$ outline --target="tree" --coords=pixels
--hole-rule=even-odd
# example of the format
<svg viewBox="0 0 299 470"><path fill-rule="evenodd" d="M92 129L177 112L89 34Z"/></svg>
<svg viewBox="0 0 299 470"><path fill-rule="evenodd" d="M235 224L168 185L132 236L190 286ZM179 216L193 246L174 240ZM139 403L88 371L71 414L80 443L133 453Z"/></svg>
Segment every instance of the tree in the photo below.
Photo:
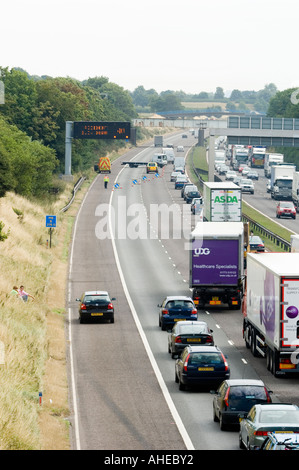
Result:
<svg viewBox="0 0 299 470"><path fill-rule="evenodd" d="M217 87L216 90L214 97L214 100L223 100L225 98L224 93L224 92L223 88L219 87Z"/></svg>
<svg viewBox="0 0 299 470"><path fill-rule="evenodd" d="M167 93L162 97L160 96L156 97L152 97L149 104L152 111L155 112L171 111L183 109L184 108L181 103L180 99L175 95L171 93Z"/></svg>
<svg viewBox="0 0 299 470"><path fill-rule="evenodd" d="M298 89L294 88L290 88L281 92L277 92L270 100L267 112L267 115L271 117L280 117L299 118L299 103L297 103Z"/></svg>
<svg viewBox="0 0 299 470"><path fill-rule="evenodd" d="M242 92L240 90L236 89L234 89L231 94L229 100L230 98L230 101L238 102L242 100Z"/></svg>

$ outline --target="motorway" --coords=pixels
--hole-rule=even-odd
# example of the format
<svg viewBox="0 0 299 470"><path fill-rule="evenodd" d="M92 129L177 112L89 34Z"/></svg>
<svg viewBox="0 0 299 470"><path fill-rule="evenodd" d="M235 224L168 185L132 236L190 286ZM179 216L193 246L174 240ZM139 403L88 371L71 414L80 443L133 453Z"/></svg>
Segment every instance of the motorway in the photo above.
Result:
<svg viewBox="0 0 299 470"><path fill-rule="evenodd" d="M193 450L238 450L238 433L234 431L220 431L219 424L212 422L212 395L206 390L179 391L174 379L174 362L167 350L167 333L158 327L158 304L169 294L191 295L188 285L188 234L195 222L188 206L170 181L171 165L160 171L159 177L151 175L146 178L144 167L132 168L121 166L121 160L149 161L156 150L152 148L132 149L114 163L108 189L104 190L102 175L97 176L84 199L75 223L70 261L68 293L69 309L69 378L73 413L72 428L72 448L86 450ZM231 377L261 378L274 393L274 400L298 403L297 391L299 379L276 379L267 370L264 360L252 356L245 346L242 336L242 315L240 311L211 309L200 311L199 318L207 321L214 334L215 342L227 357L231 368ZM106 289L115 300L115 324L79 324L76 299L84 290ZM243 197L249 202L265 209L264 198L270 199L265 190L266 185L261 178L254 196ZM165 138L165 144L184 145L186 150L195 143L193 135L184 139L179 135ZM275 218L275 202L269 200L269 215ZM157 210L162 213L161 219L157 218ZM293 226L298 221L285 221Z"/></svg>

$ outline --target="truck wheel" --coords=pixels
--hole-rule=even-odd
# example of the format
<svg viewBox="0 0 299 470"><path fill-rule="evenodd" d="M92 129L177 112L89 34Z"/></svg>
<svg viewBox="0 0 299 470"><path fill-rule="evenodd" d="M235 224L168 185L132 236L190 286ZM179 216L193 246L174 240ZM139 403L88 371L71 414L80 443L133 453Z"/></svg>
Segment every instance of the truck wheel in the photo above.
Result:
<svg viewBox="0 0 299 470"><path fill-rule="evenodd" d="M271 349L267 348L266 355L266 364L267 370L271 371L271 353L272 353Z"/></svg>
<svg viewBox="0 0 299 470"><path fill-rule="evenodd" d="M256 347L256 336L254 330L252 330L251 333L251 352L254 357L257 357L258 355Z"/></svg>
<svg viewBox="0 0 299 470"><path fill-rule="evenodd" d="M279 370L277 362L277 355L275 351L270 351L271 354L270 359L271 364L270 366L270 370L275 377L280 377L279 373L277 376L277 373Z"/></svg>

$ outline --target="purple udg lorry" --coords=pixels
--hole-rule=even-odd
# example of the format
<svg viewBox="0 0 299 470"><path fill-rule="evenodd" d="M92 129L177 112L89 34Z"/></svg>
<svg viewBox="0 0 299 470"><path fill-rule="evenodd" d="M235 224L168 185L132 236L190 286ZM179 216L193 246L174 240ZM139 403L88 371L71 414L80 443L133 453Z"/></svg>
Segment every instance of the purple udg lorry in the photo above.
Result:
<svg viewBox="0 0 299 470"><path fill-rule="evenodd" d="M198 308L202 308L206 305L223 307L228 305L229 309L240 309L243 292L244 271L244 227L242 222L199 222L191 234L190 243L190 268L189 285L193 290L193 299Z"/></svg>

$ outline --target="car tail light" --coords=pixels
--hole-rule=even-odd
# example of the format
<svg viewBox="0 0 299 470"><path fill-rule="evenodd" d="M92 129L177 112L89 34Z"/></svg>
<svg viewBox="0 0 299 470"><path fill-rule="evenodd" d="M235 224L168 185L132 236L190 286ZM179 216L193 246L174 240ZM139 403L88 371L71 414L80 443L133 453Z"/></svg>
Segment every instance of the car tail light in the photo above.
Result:
<svg viewBox="0 0 299 470"><path fill-rule="evenodd" d="M191 313L192 315L196 315L197 313L197 309L193 309Z"/></svg>
<svg viewBox="0 0 299 470"><path fill-rule="evenodd" d="M113 308L113 304L110 302L107 307L107 310L112 310Z"/></svg>
<svg viewBox="0 0 299 470"><path fill-rule="evenodd" d="M224 400L224 402L227 408L229 405L228 400L230 389L230 387L228 387L228 388L225 395Z"/></svg>
<svg viewBox="0 0 299 470"><path fill-rule="evenodd" d="M188 362L190 355L189 353L188 356L187 356L185 361L184 364L183 368L186 373L187 371Z"/></svg>
<svg viewBox="0 0 299 470"><path fill-rule="evenodd" d="M86 310L86 305L82 303L80 307L81 310Z"/></svg>
<svg viewBox="0 0 299 470"><path fill-rule="evenodd" d="M267 399L267 403L272 403L272 401L267 389L266 388L265 386L264 388L266 395Z"/></svg>
<svg viewBox="0 0 299 470"><path fill-rule="evenodd" d="M224 363L225 367L225 371L227 371L229 367L228 368L228 364L224 355L222 354L224 353L221 353Z"/></svg>
<svg viewBox="0 0 299 470"><path fill-rule="evenodd" d="M206 339L206 343L212 343L213 341L213 339L211 335L208 335Z"/></svg>
<svg viewBox="0 0 299 470"><path fill-rule="evenodd" d="M162 315L168 314L168 310L166 309L162 309Z"/></svg>
<svg viewBox="0 0 299 470"><path fill-rule="evenodd" d="M182 340L180 336L177 336L175 340L175 343L182 343Z"/></svg>
<svg viewBox="0 0 299 470"><path fill-rule="evenodd" d="M256 436L260 436L264 437L268 435L268 431L254 431L253 435L254 434Z"/></svg>

